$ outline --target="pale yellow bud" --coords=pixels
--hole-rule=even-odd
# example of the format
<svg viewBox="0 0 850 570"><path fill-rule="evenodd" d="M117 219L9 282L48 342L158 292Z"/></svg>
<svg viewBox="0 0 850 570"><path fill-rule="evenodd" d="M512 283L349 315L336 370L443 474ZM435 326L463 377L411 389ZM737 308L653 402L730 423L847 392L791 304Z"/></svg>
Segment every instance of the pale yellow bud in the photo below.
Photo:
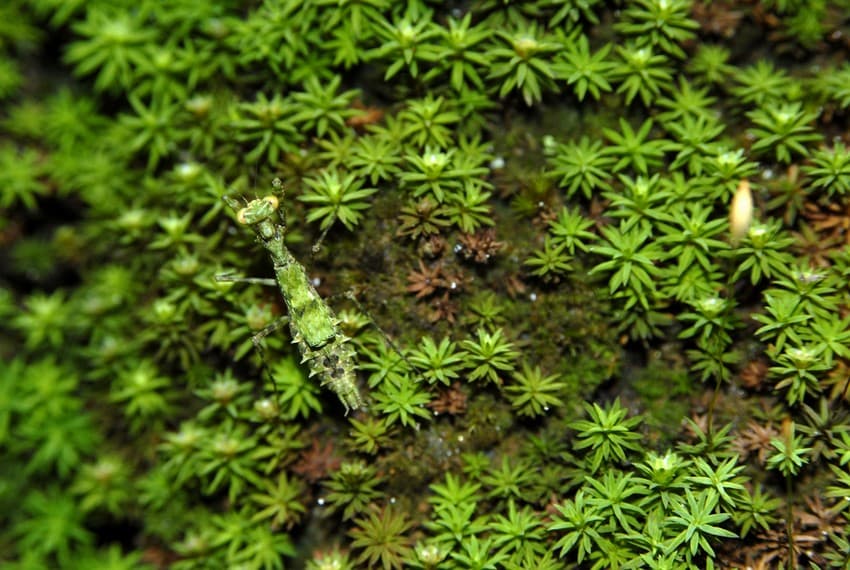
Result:
<svg viewBox="0 0 850 570"><path fill-rule="evenodd" d="M731 202L730 211L730 226L731 240L733 244L737 244L743 236L747 233L751 223L753 215L753 198L748 180L744 179L739 184Z"/></svg>

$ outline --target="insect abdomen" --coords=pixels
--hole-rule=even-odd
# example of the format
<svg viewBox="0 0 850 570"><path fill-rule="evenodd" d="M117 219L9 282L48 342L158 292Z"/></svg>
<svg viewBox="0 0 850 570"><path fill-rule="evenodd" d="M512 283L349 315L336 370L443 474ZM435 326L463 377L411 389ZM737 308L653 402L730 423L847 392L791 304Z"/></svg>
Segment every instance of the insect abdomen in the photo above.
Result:
<svg viewBox="0 0 850 570"><path fill-rule="evenodd" d="M311 370L311 374L320 377L322 385L327 386L337 394L347 411L360 408L364 403L357 387L354 371L354 352L345 337L337 337L333 342L315 351L304 350L304 360Z"/></svg>

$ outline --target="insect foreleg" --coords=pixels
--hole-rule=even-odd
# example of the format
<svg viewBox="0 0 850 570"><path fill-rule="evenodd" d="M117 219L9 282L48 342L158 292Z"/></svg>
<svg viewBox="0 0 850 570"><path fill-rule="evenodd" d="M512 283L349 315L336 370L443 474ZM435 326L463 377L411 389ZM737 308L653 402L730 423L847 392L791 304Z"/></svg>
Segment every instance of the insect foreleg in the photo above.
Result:
<svg viewBox="0 0 850 570"><path fill-rule="evenodd" d="M213 276L216 282L235 282L259 284L266 286L276 286L278 285L276 280L271 278L250 278L242 277L229 273L221 274Z"/></svg>

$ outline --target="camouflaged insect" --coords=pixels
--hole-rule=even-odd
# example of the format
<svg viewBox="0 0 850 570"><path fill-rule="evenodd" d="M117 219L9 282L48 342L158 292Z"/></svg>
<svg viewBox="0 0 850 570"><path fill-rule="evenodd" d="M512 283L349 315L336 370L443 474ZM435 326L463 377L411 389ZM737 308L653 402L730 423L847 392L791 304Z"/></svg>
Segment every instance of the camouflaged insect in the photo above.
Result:
<svg viewBox="0 0 850 570"><path fill-rule="evenodd" d="M297 344L302 355L302 363L306 363L309 368L311 377L319 376L322 386L327 386L338 395L347 412L360 407L364 404L356 384L354 352L349 339L342 332L334 312L318 293L310 281L304 267L293 256L284 243L286 227L284 218L280 210L280 200L275 196L271 195L253 200L240 209L237 201L225 198L229 206L237 212L237 220L241 223L252 227L273 260L276 279L287 307L289 324L293 341Z"/></svg>

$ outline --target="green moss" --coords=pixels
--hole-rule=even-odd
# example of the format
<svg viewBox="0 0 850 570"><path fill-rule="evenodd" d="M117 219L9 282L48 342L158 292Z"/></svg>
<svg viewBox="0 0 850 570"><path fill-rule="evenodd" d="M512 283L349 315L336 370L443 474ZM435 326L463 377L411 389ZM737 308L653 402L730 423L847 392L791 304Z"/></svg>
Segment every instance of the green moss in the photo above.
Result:
<svg viewBox="0 0 850 570"><path fill-rule="evenodd" d="M848 130L848 73L840 44L846 1L762 2L758 18L733 18L750 6L678 0L642 0L613 7L601 1L474 2L450 13L436 2L145 2L11 1L0 9L0 450L6 460L0 472L0 564L6 567L142 567L149 562L179 568L396 567L434 568L735 567L760 561L839 566L846 547L839 513L847 488L848 262L845 247L850 161L839 136ZM287 245L326 306L341 320L335 339L357 358L346 370L364 402L360 411L346 410L297 364L304 356L285 329L254 338L283 315L291 286L263 288L273 272L262 246L225 211L223 196L252 198L280 178ZM728 208L744 178L754 193L753 222L740 240L729 239ZM795 561L777 536L805 537L806 554ZM321 370L338 374L333 350ZM257 278L239 283L216 278L223 275Z"/></svg>

